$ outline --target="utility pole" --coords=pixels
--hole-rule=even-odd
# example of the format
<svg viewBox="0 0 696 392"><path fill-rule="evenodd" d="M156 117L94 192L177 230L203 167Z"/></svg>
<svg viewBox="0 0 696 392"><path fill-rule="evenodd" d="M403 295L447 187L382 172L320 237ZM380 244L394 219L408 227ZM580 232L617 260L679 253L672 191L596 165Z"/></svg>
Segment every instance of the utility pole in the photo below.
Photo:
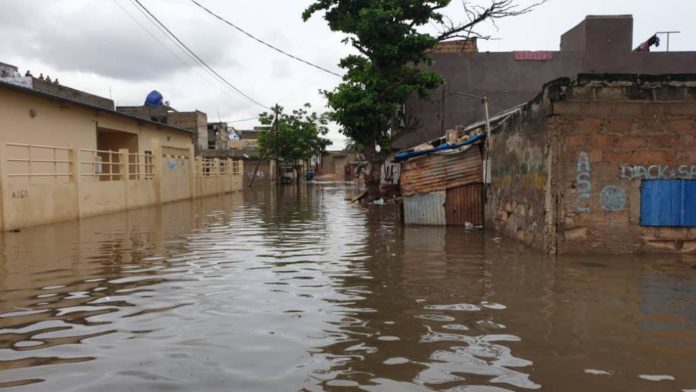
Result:
<svg viewBox="0 0 696 392"><path fill-rule="evenodd" d="M274 142L275 150L276 174L276 185L278 185L278 181L280 181L280 172L279 155L278 134L279 122L278 118L279 114L279 106L277 103L274 107L274 122L275 144Z"/></svg>
<svg viewBox="0 0 696 392"><path fill-rule="evenodd" d="M488 98L485 96L480 96L466 92L447 92L444 96L445 98L452 95L464 96L477 99L480 99L482 104L484 108L486 141L485 150L485 158L483 163L484 167L484 171L483 175L485 184L489 184L491 182L490 177L491 177L490 170L490 149L492 145L492 134L490 124L489 112L488 103Z"/></svg>
<svg viewBox="0 0 696 392"><path fill-rule="evenodd" d="M279 106L276 104L273 109L274 111L274 121L272 127L275 137L275 142L274 151L276 166L276 181L278 181L278 175L279 171L278 164L278 124ZM262 160L263 160L270 156L269 152L267 151L260 157L251 179L248 185L251 189L256 176ZM269 176L271 175L269 172Z"/></svg>

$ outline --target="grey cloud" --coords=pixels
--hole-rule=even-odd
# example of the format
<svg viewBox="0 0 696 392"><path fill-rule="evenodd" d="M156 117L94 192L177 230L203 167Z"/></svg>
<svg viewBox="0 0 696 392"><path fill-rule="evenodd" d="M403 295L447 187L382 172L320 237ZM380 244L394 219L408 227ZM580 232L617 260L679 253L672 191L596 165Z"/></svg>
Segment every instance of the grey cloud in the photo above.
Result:
<svg viewBox="0 0 696 392"><path fill-rule="evenodd" d="M188 68L131 20L127 15L111 1L90 1L83 7L70 12L50 12L52 4L41 1L12 3L0 19L10 23L0 23L0 36L13 38L0 41L0 54L10 54L33 59L50 58L52 66L61 71L91 72L107 77L134 81L164 77ZM234 66L235 62L230 58L234 49L210 39L212 31L203 24L198 28L185 22L186 16L182 14L179 21L171 26L175 33L201 57L213 67L220 65ZM121 0L121 5L164 42L165 38L128 3ZM14 14L14 20L24 19L23 25L13 24L7 14ZM190 63L195 63L173 47L175 52ZM26 25L28 19L32 25Z"/></svg>

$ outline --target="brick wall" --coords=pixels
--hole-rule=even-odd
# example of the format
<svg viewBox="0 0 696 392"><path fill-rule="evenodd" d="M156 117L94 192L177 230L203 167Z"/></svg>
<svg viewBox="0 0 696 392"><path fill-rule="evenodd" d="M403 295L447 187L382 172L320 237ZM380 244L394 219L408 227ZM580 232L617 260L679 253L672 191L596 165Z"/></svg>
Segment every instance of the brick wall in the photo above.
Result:
<svg viewBox="0 0 696 392"><path fill-rule="evenodd" d="M534 247L549 250L550 245L546 231L546 189L549 173L550 152L546 124L546 108L543 104L544 96L540 94L536 99L494 127L491 150L491 183L488 188L485 212L487 226Z"/></svg>
<svg viewBox="0 0 696 392"><path fill-rule="evenodd" d="M114 101L110 99L105 98L74 89L65 86L47 82L41 79L33 78L33 89L58 96L75 101L99 107L110 110L114 110Z"/></svg>
<svg viewBox="0 0 696 392"><path fill-rule="evenodd" d="M169 112L173 109L167 106L117 106L117 111L135 116L149 120L165 123Z"/></svg>
<svg viewBox="0 0 696 392"><path fill-rule="evenodd" d="M202 150L207 150L208 146L207 114L196 110L195 112L169 112L167 118L167 124L173 126L191 130L195 132L192 140L195 146L197 153Z"/></svg>
<svg viewBox="0 0 696 392"><path fill-rule="evenodd" d="M623 253L646 252L696 252L696 228L657 228L641 226L641 183L643 179L696 179L696 81L682 81L665 78L646 78L642 80L596 80L569 87L564 101L555 102L550 127L558 136L560 157L558 175L558 249L560 253Z"/></svg>
<svg viewBox="0 0 696 392"><path fill-rule="evenodd" d="M662 194L653 199L643 197L641 186L645 180L696 180L696 75L639 76L631 75L580 75L576 81L560 79L546 85L542 94L494 128L491 150L492 182L487 192L486 226L492 228L551 254L682 253L696 253L696 227L649 227L641 222L641 201L646 201L647 211L658 211L674 199Z"/></svg>
<svg viewBox="0 0 696 392"><path fill-rule="evenodd" d="M469 39L458 40L450 41L440 42L435 45L428 53L436 53L440 54L445 53L477 53L478 51L476 38L471 38Z"/></svg>

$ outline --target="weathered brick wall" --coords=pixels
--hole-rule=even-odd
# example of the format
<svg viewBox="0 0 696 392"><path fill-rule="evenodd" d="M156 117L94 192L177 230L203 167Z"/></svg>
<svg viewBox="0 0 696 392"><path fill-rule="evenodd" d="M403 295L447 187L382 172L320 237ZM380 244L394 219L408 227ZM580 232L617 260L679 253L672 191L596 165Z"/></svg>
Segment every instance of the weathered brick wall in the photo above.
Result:
<svg viewBox="0 0 696 392"><path fill-rule="evenodd" d="M445 53L477 53L478 51L476 38L469 38L471 39L466 39L450 41L440 42L435 45L428 53L436 53L440 54Z"/></svg>
<svg viewBox="0 0 696 392"><path fill-rule="evenodd" d="M75 101L103 108L110 110L114 110L114 101L110 99L105 98L74 89L61 85L47 82L37 78L33 78L33 88L38 91L44 92Z"/></svg>
<svg viewBox="0 0 696 392"><path fill-rule="evenodd" d="M559 142L558 190L558 253L623 253L668 251L673 252L696 252L696 228L656 228L640 226L641 180L646 179L696 179L696 82L660 80L636 81L622 80L589 82L569 87L564 101L553 103L553 116L549 122L550 134L557 133Z"/></svg>
<svg viewBox="0 0 696 392"><path fill-rule="evenodd" d="M541 95L496 127L492 137L491 156L491 183L488 188L485 211L486 219L486 226L534 247L548 250L549 245L547 233L547 195L545 191L549 177L549 146L546 128L546 107L543 103L545 98Z"/></svg>
<svg viewBox="0 0 696 392"><path fill-rule="evenodd" d="M169 112L171 108L167 106L117 106L117 111L135 116L149 120L165 123Z"/></svg>
<svg viewBox="0 0 696 392"><path fill-rule="evenodd" d="M173 126L191 130L195 132L192 140L195 146L197 152L203 150L207 150L208 142L207 114L196 110L195 112L170 112L167 117L167 124Z"/></svg>

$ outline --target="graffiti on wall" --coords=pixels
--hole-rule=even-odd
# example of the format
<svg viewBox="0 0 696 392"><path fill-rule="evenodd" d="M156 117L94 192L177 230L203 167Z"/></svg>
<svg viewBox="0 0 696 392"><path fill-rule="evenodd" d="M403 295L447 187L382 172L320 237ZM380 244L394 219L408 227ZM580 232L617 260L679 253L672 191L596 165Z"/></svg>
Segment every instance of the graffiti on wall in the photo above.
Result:
<svg viewBox="0 0 696 392"><path fill-rule="evenodd" d="M621 165L619 168L619 176L621 180L650 179L696 179L696 165L681 165L677 166L663 165Z"/></svg>
<svg viewBox="0 0 696 392"><path fill-rule="evenodd" d="M537 190L538 191L543 191L545 182L544 163L540 158L535 158L531 160L523 162L517 165L504 165L496 167L492 170L492 175L498 182L507 186L512 186L513 183Z"/></svg>
<svg viewBox="0 0 696 392"><path fill-rule="evenodd" d="M612 212L619 212L624 210L626 201L626 192L622 187L614 185L608 185L602 189L600 196L600 200L602 207L605 211Z"/></svg>
<svg viewBox="0 0 696 392"><path fill-rule="evenodd" d="M577 176L576 178L578 195L576 201L576 210L580 213L589 213L591 210L591 195L592 189L591 174L591 168L588 155L584 152L580 152L577 164Z"/></svg>

